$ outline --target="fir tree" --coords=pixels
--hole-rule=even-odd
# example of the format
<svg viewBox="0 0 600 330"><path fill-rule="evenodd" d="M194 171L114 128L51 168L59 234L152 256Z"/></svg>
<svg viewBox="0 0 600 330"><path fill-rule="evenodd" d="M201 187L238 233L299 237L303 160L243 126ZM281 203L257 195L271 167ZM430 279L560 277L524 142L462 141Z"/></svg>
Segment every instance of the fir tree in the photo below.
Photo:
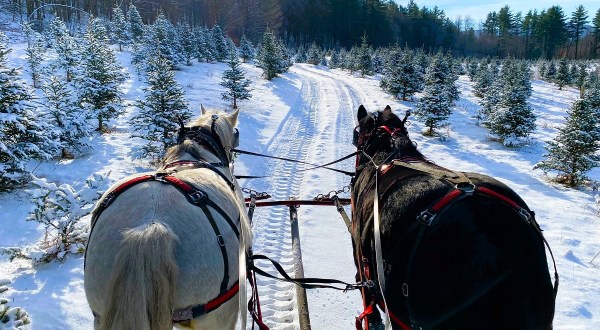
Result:
<svg viewBox="0 0 600 330"><path fill-rule="evenodd" d="M54 156L59 148L51 127L39 118L32 103L34 93L24 82L18 69L9 67L7 63L7 57L11 50L7 47L7 40L4 34L0 32L0 191L10 190L26 180L27 174L25 166L28 161L34 159L47 160Z"/></svg>
<svg viewBox="0 0 600 330"><path fill-rule="evenodd" d="M305 46L300 45L295 56L295 62L298 63L309 63L307 62L308 60L307 52L304 47Z"/></svg>
<svg viewBox="0 0 600 330"><path fill-rule="evenodd" d="M523 72L523 67L519 67L513 59L507 59L503 64L502 70L498 79L499 84L497 103L491 105L492 109L489 113L484 121L484 125L490 129L491 133L499 137L505 145L512 146L520 144L520 139L527 137L535 128L535 116L531 107L528 105L527 100L531 94L531 89L529 68L527 65L527 72Z"/></svg>
<svg viewBox="0 0 600 330"><path fill-rule="evenodd" d="M220 85L228 89L226 92L221 94L224 100L233 100L233 108L236 109L238 100L245 100L251 97L250 91L248 88L250 85L250 79L245 79L244 72L240 67L239 59L236 55L232 54L228 62L229 69L224 71Z"/></svg>
<svg viewBox="0 0 600 330"><path fill-rule="evenodd" d="M600 137L600 126L597 118L598 113L587 100L576 100L568 114L564 127L560 129L554 140L549 142L546 148L548 153L544 155L545 159L536 165L535 168L540 168L546 173L553 171L558 172L558 181L570 187L576 186L582 183L587 179L586 174L589 170L599 165L600 157L598 154Z"/></svg>
<svg viewBox="0 0 600 330"><path fill-rule="evenodd" d="M481 63L478 71L475 76L475 83L473 89L474 95L480 98L483 98L488 95L487 90L493 83L497 74L497 69L493 66L488 67L487 63Z"/></svg>
<svg viewBox="0 0 600 330"><path fill-rule="evenodd" d="M263 69L263 76L268 80L270 80L279 74L287 71L291 64L286 50L283 46L270 31L267 31L263 34L263 38L257 53L257 66Z"/></svg>
<svg viewBox="0 0 600 330"><path fill-rule="evenodd" d="M89 136L91 128L89 122L89 117L85 110L78 103L75 95L73 95L71 86L69 86L56 76L51 76L42 87L44 98L45 111L48 123L55 127L57 136L61 147L61 158L67 158L72 157L74 152L79 152L90 147L90 145L82 139Z"/></svg>
<svg viewBox="0 0 600 330"><path fill-rule="evenodd" d="M210 31L204 27L194 29L194 38L196 45L196 57L199 63L204 59L207 63L210 62L215 61L216 57L215 57L213 49L212 40L210 36Z"/></svg>
<svg viewBox="0 0 600 330"><path fill-rule="evenodd" d="M70 35L64 22L57 17L51 22L50 29L51 33L54 38L52 45L57 54L57 57L55 61L54 66L64 71L66 79L69 83L74 77L76 69L80 61L80 49L78 48L77 41Z"/></svg>
<svg viewBox="0 0 600 330"><path fill-rule="evenodd" d="M479 70L479 66L476 60L470 60L468 63L467 68L467 72L469 77L471 81L474 81L477 73Z"/></svg>
<svg viewBox="0 0 600 330"><path fill-rule="evenodd" d="M401 95L402 100L406 101L408 96L411 96L417 92L420 91L423 84L423 78L416 66L411 55L408 51L403 51L396 47L390 52L380 84L383 89L397 98Z"/></svg>
<svg viewBox="0 0 600 330"><path fill-rule="evenodd" d="M133 43L138 44L142 42L144 37L145 30L145 26L139 13L136 7L131 3L127 14L128 18L128 29L129 35Z"/></svg>
<svg viewBox="0 0 600 330"><path fill-rule="evenodd" d="M242 35L242 37L240 41L239 54L242 59L243 63L245 63L253 59L255 54L255 51L254 47L251 42L247 39L245 35Z"/></svg>
<svg viewBox="0 0 600 330"><path fill-rule="evenodd" d="M27 61L29 66L29 72L31 76L34 88L36 88L40 85L44 69L43 64L46 56L46 52L44 42L42 38L38 33L33 30L29 24L24 24L23 28L26 36L27 44L25 51L27 57Z"/></svg>
<svg viewBox="0 0 600 330"><path fill-rule="evenodd" d="M547 68L546 63L545 61L542 61L540 67L538 71L540 78L545 79L546 79Z"/></svg>
<svg viewBox="0 0 600 330"><path fill-rule="evenodd" d="M192 29L189 25L184 23L178 26L179 35L180 39L181 50L183 51L183 55L185 62L187 66L192 66L192 60L196 55L197 51L193 33Z"/></svg>
<svg viewBox="0 0 600 330"><path fill-rule="evenodd" d="M123 12L120 7L115 7L113 10L113 17L112 28L113 38L119 46L119 51L122 51L122 46L127 44L129 41L128 24Z"/></svg>
<svg viewBox="0 0 600 330"><path fill-rule="evenodd" d="M416 107L415 116L426 125L428 129L425 135L434 135L434 129L444 126L452 111L452 100L448 92L448 82L449 68L444 60L444 56L440 53L434 58L426 72L425 79L425 85L422 96Z"/></svg>
<svg viewBox="0 0 600 330"><path fill-rule="evenodd" d="M160 13L150 29L147 44L151 47L158 48L158 50L162 55L166 57L173 66L173 69L177 69L179 64L184 61L182 54L183 52L177 36L177 31L171 22L161 13ZM154 52L154 49L149 51Z"/></svg>
<svg viewBox="0 0 600 330"><path fill-rule="evenodd" d="M560 59L558 69L554 79L555 83L559 86L559 90L563 90L561 89L566 85L570 84L571 80L570 72L569 70L569 66L566 58L564 57Z"/></svg>
<svg viewBox="0 0 600 330"><path fill-rule="evenodd" d="M224 61L228 58L229 54L229 48L224 35L219 25L214 25L211 31L211 37L215 59L220 62Z"/></svg>
<svg viewBox="0 0 600 330"><path fill-rule="evenodd" d="M330 69L334 69L340 67L341 63L340 54L338 51L334 50L332 50L331 56L329 62L328 61L328 66Z"/></svg>
<svg viewBox="0 0 600 330"><path fill-rule="evenodd" d="M549 65L548 64L548 69L546 70L545 75L546 80L550 81L554 81L555 77L556 79L557 69L554 61L551 61Z"/></svg>
<svg viewBox="0 0 600 330"><path fill-rule="evenodd" d="M372 58L372 62L373 72L377 73L378 74L382 74L384 70L384 66L385 67L383 58L380 52L377 52L373 54Z"/></svg>
<svg viewBox="0 0 600 330"><path fill-rule="evenodd" d="M578 89L579 89L580 93L580 98L583 98L585 90L585 83L588 75L587 70L587 65L584 63L582 63L578 66L574 65L574 67L578 68L577 74L575 78L575 84Z"/></svg>
<svg viewBox="0 0 600 330"><path fill-rule="evenodd" d="M313 42L309 48L307 56L306 63L310 64L317 65L319 64L321 57L321 51L320 47L316 45L317 44Z"/></svg>
<svg viewBox="0 0 600 330"><path fill-rule="evenodd" d="M131 137L138 137L146 140L146 144L134 152L134 158L150 157L156 160L163 157L167 149L177 143L178 119L186 121L191 117L187 100L184 96L184 91L175 79L175 75L172 69L172 65L166 57L159 53L155 53L150 59L149 71L147 73L147 87L144 88L145 100L140 100L135 105L141 110L133 119L132 125L134 132Z"/></svg>
<svg viewBox="0 0 600 330"><path fill-rule="evenodd" d="M114 53L109 46L106 31L100 21L94 19L90 22L84 37L85 41L83 52L82 65L82 74L78 82L80 93L80 100L84 106L88 107L94 117L98 119L98 123L97 130L101 132L104 128L104 122L117 117L122 113L122 94L119 85L125 81L126 77L122 67L120 66Z"/></svg>
<svg viewBox="0 0 600 330"><path fill-rule="evenodd" d="M356 65L355 69L361 73L361 78L367 75L371 75L373 72L372 58L371 57L372 50L368 43L366 32L361 39L361 46L357 50L355 60Z"/></svg>

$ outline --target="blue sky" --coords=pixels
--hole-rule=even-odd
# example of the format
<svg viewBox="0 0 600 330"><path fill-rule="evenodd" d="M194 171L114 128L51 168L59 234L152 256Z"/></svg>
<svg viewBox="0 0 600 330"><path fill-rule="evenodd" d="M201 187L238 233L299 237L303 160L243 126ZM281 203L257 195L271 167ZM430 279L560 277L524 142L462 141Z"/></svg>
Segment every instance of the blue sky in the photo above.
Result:
<svg viewBox="0 0 600 330"><path fill-rule="evenodd" d="M600 6L600 0L564 0L555 2L535 0L521 1L466 0L459 1L445 0L414 0L419 7L425 6L429 8L436 6L444 11L449 18L453 19L459 16L464 17L468 15L476 22L483 21L489 12L498 10L505 5L509 5L513 13L521 11L524 15L530 10L536 9L540 11L555 5L560 5L568 18L571 14L581 3L587 9L590 22ZM402 1L397 0L396 2L404 6L410 2L407 0Z"/></svg>

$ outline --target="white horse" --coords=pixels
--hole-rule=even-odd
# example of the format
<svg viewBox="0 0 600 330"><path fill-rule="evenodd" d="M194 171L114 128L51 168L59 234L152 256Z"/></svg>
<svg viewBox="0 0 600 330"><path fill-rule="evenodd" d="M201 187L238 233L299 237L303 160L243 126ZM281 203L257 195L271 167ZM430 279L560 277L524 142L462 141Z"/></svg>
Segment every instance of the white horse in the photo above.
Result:
<svg viewBox="0 0 600 330"><path fill-rule="evenodd" d="M126 178L117 183L106 193L96 206L86 253L84 281L87 300L93 313L95 329L137 329L160 330L176 327L184 329L234 329L240 305L245 306L245 290L240 291L238 300L238 270L246 264L239 256L249 249L251 235L241 192L230 167L231 151L239 138L236 128L238 110L229 115L208 113L202 106L201 117L187 127L181 127L179 144L168 150L162 169L155 173L147 173Z"/></svg>

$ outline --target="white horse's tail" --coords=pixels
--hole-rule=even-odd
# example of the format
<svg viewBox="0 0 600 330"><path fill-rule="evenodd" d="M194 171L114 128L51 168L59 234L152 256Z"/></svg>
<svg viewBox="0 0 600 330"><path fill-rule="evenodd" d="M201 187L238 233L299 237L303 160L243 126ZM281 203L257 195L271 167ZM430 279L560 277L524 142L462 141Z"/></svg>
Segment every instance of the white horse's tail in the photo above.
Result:
<svg viewBox="0 0 600 330"><path fill-rule="evenodd" d="M106 303L107 308L100 321L99 329L106 330L118 330L148 329L155 330L172 329L172 314L175 284L178 269L174 256L174 242L178 240L177 236L166 226L160 223L152 223L146 226L130 229L124 232L120 250L116 257L113 274L109 281L109 290Z"/></svg>

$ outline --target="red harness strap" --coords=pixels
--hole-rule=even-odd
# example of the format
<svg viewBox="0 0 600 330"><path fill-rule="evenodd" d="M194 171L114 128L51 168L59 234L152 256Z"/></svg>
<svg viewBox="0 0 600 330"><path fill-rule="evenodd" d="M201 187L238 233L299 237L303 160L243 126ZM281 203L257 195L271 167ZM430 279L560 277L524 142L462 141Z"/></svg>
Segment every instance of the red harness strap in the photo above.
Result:
<svg viewBox="0 0 600 330"><path fill-rule="evenodd" d="M191 306L183 309L179 309L174 311L172 317L172 322L175 323L192 320L193 319L206 314L215 310L223 304L227 302L235 296L239 291L239 282L236 282L230 289L215 298L204 304L200 305Z"/></svg>

